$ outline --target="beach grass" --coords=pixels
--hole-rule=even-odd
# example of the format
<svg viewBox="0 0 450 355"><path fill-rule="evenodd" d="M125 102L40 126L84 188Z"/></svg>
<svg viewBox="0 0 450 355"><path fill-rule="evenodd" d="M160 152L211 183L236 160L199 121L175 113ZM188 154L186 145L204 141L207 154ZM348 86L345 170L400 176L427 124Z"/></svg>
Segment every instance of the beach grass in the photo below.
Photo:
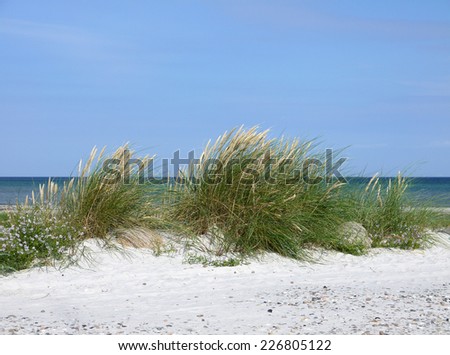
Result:
<svg viewBox="0 0 450 355"><path fill-rule="evenodd" d="M432 208L423 202L419 206L410 200L407 193L410 180L401 175L387 181L376 176L362 189L347 189L342 181L330 179L326 174L325 157L317 153L315 142L284 138L269 138L269 131L261 131L256 126L247 130L241 127L225 133L215 141L207 144L198 162L183 170L175 181L164 186L144 183L140 177L151 158L138 156L125 144L109 155L94 148L85 164L80 163L78 176L60 186L50 179L46 186L40 186L38 196L32 194L24 203L7 212L0 212L0 272L4 273L71 258L76 246L87 239L93 238L104 241L117 241L122 245L151 248L157 256L168 250L157 230L164 230L179 237L187 245L216 256L227 256L233 260L268 251L299 260L310 260L311 251L318 247L359 255L363 254L371 247L414 249L426 247L435 242L431 230L450 227L450 214ZM345 228L356 225L368 234L361 239L343 237ZM207 265L233 266L236 262L214 262ZM130 161L137 162L130 168Z"/></svg>
<svg viewBox="0 0 450 355"><path fill-rule="evenodd" d="M446 207L434 207L433 201L430 201L426 207L431 213L431 217L428 222L428 227L433 230L440 231L447 231L447 233L450 233L450 208ZM420 205L422 204L417 204Z"/></svg>
<svg viewBox="0 0 450 355"><path fill-rule="evenodd" d="M80 236L80 231L73 226L70 219L59 214L57 210L47 203L36 203L29 205L18 205L16 209L8 214L7 228L0 232L0 273L6 273L20 270L28 268L32 266L51 265L56 261L64 261L69 259Z"/></svg>
<svg viewBox="0 0 450 355"><path fill-rule="evenodd" d="M149 205L152 201L148 199L148 186L139 183L139 171L130 169L125 182L124 178L127 162L133 158L133 153L127 145L118 148L111 156L104 156L104 149L99 153L94 147L85 165L80 163L79 176L60 187L50 179L48 184L40 186L38 197L33 192L23 205L19 205L4 218L7 228L0 232L0 272L20 270L34 265L47 264L50 260L61 261L68 257L76 245L86 239L93 238L108 241L127 229L148 226L152 210ZM113 163L115 168L105 167L105 164ZM148 158L140 158L144 162ZM130 235L127 239L132 242Z"/></svg>
<svg viewBox="0 0 450 355"><path fill-rule="evenodd" d="M172 192L173 200L170 205L172 216L198 235L213 235L218 253L237 252L248 254L257 251L270 251L285 256L297 259L307 259L306 245L331 247L339 243L335 228L346 221L346 201L339 198L340 182L314 183L308 181L324 174L322 165L314 166L318 171L311 175L305 177L305 168L312 159L321 160L321 157L313 153L314 142L310 141L303 142L281 138L268 139L268 131L259 131L256 127L246 130L239 128L224 134L206 147L197 166L192 166L184 172L182 181L175 186Z"/></svg>
<svg viewBox="0 0 450 355"><path fill-rule="evenodd" d="M134 152L129 150L129 146L126 145L118 148L111 156L104 156L104 150L98 153L97 149L93 149L86 163L79 168L79 176L64 186L60 201L60 209L64 215L70 215L74 225L83 230L85 238L99 238L104 239L119 230L143 226L148 222L147 216L151 210L151 201L148 197L148 187L139 182L140 165L134 171L127 165L130 159L134 159ZM114 163L114 169L108 166L109 162ZM149 158L145 157L139 160L145 162Z"/></svg>
<svg viewBox="0 0 450 355"><path fill-rule="evenodd" d="M4 225L7 224L9 219L8 214L7 212L0 212L0 225Z"/></svg>
<svg viewBox="0 0 450 355"><path fill-rule="evenodd" d="M209 266L220 267L232 267L244 264L246 263L245 259L240 258L236 257L220 258L208 257L204 255L189 255L185 258L184 262L188 264L200 264L205 267Z"/></svg>
<svg viewBox="0 0 450 355"><path fill-rule="evenodd" d="M408 198L407 191L409 184L409 179L403 176L399 173L397 177L388 180L387 184L383 185L378 177L374 176L370 181L364 190L360 191L355 198L356 206L356 218L368 231L373 241L372 247L383 247L407 249L415 249L424 247L430 244L433 240L430 231L433 227L437 227L443 219L442 214L425 205L418 206Z"/></svg>

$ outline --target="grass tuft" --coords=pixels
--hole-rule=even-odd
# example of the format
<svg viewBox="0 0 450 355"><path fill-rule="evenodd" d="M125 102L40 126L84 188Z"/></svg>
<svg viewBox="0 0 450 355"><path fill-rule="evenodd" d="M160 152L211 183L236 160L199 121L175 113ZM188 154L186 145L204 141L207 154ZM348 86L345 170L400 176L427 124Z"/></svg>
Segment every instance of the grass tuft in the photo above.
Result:
<svg viewBox="0 0 450 355"><path fill-rule="evenodd" d="M7 224L9 219L8 217L8 213L6 212L0 212L0 226L3 226Z"/></svg>
<svg viewBox="0 0 450 355"><path fill-rule="evenodd" d="M119 148L108 158L104 158L104 149L97 155L97 148L93 149L84 167L80 162L79 177L72 180L64 186L61 196L60 204L63 214L70 216L74 223L85 231L85 238L105 238L117 230L141 226L145 225L147 213L150 209L146 186L140 183L139 176L141 165L130 173L125 182L125 173L128 164L134 153L126 145ZM140 160L144 163L149 158L144 158Z"/></svg>
<svg viewBox="0 0 450 355"><path fill-rule="evenodd" d="M425 206L418 207L409 199L406 192L409 184L408 179L404 177L399 173L397 177L388 180L387 184L383 184L380 179L376 176L372 178L364 190L359 193L357 200L357 218L367 230L373 239L372 247L384 247L406 249L413 249L422 248L432 243L432 235L429 230L436 222L439 217L439 213Z"/></svg>
<svg viewBox="0 0 450 355"><path fill-rule="evenodd" d="M336 227L345 221L345 209L338 193L342 184L338 182L313 184L306 178L324 177L324 165L315 166L316 172L306 177L305 170L312 158L318 159L323 158L312 153L313 142L301 142L284 138L274 139L268 138L268 131L259 132L255 127L247 131L241 128L228 132L206 147L197 166L192 166L185 172L183 181L176 184L173 193L172 216L198 235L211 234L221 244L221 253L236 252L248 254L258 251L270 251L296 259L306 259L305 246L311 244L329 247L337 243Z"/></svg>
<svg viewBox="0 0 450 355"><path fill-rule="evenodd" d="M62 261L67 260L81 235L80 231L74 227L69 219L62 216L49 204L34 203L32 206L18 205L15 211L9 213L7 227L0 231L0 273L6 273L20 270L35 266L52 264L56 261Z"/></svg>
<svg viewBox="0 0 450 355"><path fill-rule="evenodd" d="M151 212L148 188L139 181L139 174L147 158L141 159L142 164L136 169L128 169L128 164L133 158L133 152L125 145L116 150L111 157L105 157L103 149L99 154L94 147L85 165L80 164L79 176L64 184L61 189L50 179L47 185L40 186L37 197L33 192L23 205L19 205L3 219L5 226L0 231L0 272L7 272L22 269L51 261L62 260L84 239L95 238L107 241L110 237L132 228L148 226ZM125 240L130 243L143 242L142 236L138 238L128 233Z"/></svg>

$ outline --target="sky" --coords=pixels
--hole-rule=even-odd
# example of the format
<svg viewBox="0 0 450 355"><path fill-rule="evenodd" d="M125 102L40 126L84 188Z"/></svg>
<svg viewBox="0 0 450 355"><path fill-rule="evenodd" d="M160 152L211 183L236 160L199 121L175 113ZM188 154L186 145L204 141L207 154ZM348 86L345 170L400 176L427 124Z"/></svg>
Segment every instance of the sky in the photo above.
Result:
<svg viewBox="0 0 450 355"><path fill-rule="evenodd" d="M87 156L93 146L106 147L111 150L128 141L141 153L170 158L177 149L183 157L193 148L198 156L207 142L233 127L258 125L263 129L271 128L271 135L316 139L322 148L344 149L341 155L348 157L344 171L349 174L373 174L394 175L400 170L416 176L450 176L450 0L417 1L289 0L117 1L0 0L0 176L65 176L75 173L79 159Z"/></svg>

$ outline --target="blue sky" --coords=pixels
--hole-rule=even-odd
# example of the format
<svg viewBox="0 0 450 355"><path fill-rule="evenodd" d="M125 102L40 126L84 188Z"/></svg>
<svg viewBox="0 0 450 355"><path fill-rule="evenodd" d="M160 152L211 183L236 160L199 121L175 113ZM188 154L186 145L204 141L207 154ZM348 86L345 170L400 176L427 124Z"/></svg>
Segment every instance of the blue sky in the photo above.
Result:
<svg viewBox="0 0 450 355"><path fill-rule="evenodd" d="M114 148L128 140L143 152L169 158L179 148L185 156L190 149L200 150L208 140L235 126L246 125L272 129L273 135L320 139L324 148L347 148L343 154L350 158L346 166L348 172L370 174L381 171L388 176L405 169L419 176L450 176L450 1L303 1L296 0L112 1L96 1L0 0L0 176L58 176L72 174L79 159L86 156L94 145Z"/></svg>

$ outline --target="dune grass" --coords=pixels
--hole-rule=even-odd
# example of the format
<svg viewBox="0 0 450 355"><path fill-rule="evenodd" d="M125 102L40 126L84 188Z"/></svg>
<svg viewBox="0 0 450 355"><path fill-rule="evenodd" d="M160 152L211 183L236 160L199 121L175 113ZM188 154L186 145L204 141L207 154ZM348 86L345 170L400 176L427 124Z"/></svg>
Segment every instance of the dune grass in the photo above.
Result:
<svg viewBox="0 0 450 355"><path fill-rule="evenodd" d="M183 181L176 184L173 194L172 209L172 216L198 235L207 234L214 236L215 243L220 245L218 252L241 252L246 254L264 250L274 252L297 259L306 258L305 245L331 246L338 242L336 227L346 220L345 201L339 198L338 192L341 186L339 182L313 184L307 180L324 175L323 166L315 166L316 171L308 176L304 173L310 158L322 158L312 153L313 142L301 142L284 138L274 139L268 138L268 131L259 132L255 127L247 131L241 128L228 132L206 147L197 166L192 166L185 172Z"/></svg>
<svg viewBox="0 0 450 355"><path fill-rule="evenodd" d="M413 249L425 247L433 241L430 229L439 223L440 213L426 206L416 206L407 196L407 191L409 180L399 173L397 177L390 179L386 185L383 185L378 177L374 176L370 181L365 189L357 194L356 201L356 219L362 223L372 237L373 247L392 247L404 249Z"/></svg>
<svg viewBox="0 0 450 355"><path fill-rule="evenodd" d="M274 252L295 259L309 260L311 248L322 247L354 254L362 254L367 251L367 241L352 242L341 233L347 222L359 223L366 229L374 247L413 249L425 247L434 242L430 228L449 227L450 215L424 206L415 206L407 197L408 179L400 175L385 184L375 176L363 190L343 189L343 182L326 179L325 157L315 153L314 141L301 142L297 139L269 138L269 131L260 131L255 127L248 130L241 128L227 132L205 148L198 164L192 165L164 192L162 187L143 183L140 179L142 171L149 162L149 157L139 158L140 163L130 167L130 162L136 155L126 144L108 156L94 148L85 164L80 163L79 176L58 187L51 179L46 186L40 186L39 196L31 195L24 205L20 205L14 210L0 213L0 273L63 260L85 239L94 238L106 241L122 236L121 244L154 248L157 255L163 253L167 247L158 233L148 233L148 229L161 229L190 238L192 243L218 255L229 253L241 257L264 251Z"/></svg>
<svg viewBox="0 0 450 355"><path fill-rule="evenodd" d="M448 212L442 211L438 208L433 208L431 209L430 209L433 213L432 217L428 223L428 227L433 229L434 230L450 230L450 213Z"/></svg>
<svg viewBox="0 0 450 355"><path fill-rule="evenodd" d="M89 158L84 166L80 165L78 177L64 186L60 200L60 208L63 215L71 215L71 219L76 226L83 229L85 238L97 238L104 239L116 231L145 225L148 221L151 202L148 197L148 186L143 185L139 180L139 169L143 169L142 165L131 171L126 182L124 179L129 159L133 159L133 153L126 145L118 148L110 157L104 157L104 150L98 153L96 147L92 151ZM144 163L149 159L145 157L140 159ZM108 163L113 163L113 167L109 167Z"/></svg>
<svg viewBox="0 0 450 355"><path fill-rule="evenodd" d="M34 266L50 265L57 261L69 261L75 246L83 233L74 226L69 216L61 215L59 211L55 206L53 197L57 187L50 181L48 187L40 186L40 200L35 199L33 194L31 203L27 202L22 205L17 205L15 209L7 214L7 219L4 224L4 229L0 231L0 274L21 270Z"/></svg>
<svg viewBox="0 0 450 355"><path fill-rule="evenodd" d="M8 213L6 212L0 212L0 226L3 225L5 225L8 221Z"/></svg>
<svg viewBox="0 0 450 355"><path fill-rule="evenodd" d="M133 153L125 144L108 157L104 155L104 150L99 153L94 147L85 165L80 164L79 175L60 187L50 179L47 185L39 187L39 196L31 195L23 205L19 205L5 217L5 224L7 228L0 231L0 272L5 272L23 269L35 265L46 264L51 261L61 261L70 254L74 247L85 239L94 238L107 241L130 228L149 226L152 215L149 196L149 187L142 184L139 180L139 169L128 169L127 163L133 158ZM144 164L147 158L141 158ZM131 172L125 175L125 170ZM128 240L133 241L128 234Z"/></svg>

